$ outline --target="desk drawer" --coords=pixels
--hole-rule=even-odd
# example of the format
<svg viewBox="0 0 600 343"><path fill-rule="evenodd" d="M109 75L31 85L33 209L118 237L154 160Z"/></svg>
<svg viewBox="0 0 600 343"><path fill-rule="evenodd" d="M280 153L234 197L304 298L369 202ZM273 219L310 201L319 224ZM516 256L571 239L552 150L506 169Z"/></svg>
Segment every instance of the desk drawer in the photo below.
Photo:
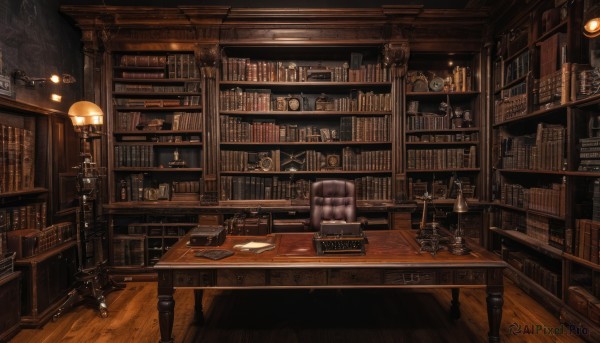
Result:
<svg viewBox="0 0 600 343"><path fill-rule="evenodd" d="M230 269L223 269L217 271L217 286L222 287L256 286L266 286L266 272L263 270Z"/></svg>
<svg viewBox="0 0 600 343"><path fill-rule="evenodd" d="M436 284L436 277L435 271L427 271L405 270L386 270L384 274L384 283L387 285L432 285Z"/></svg>
<svg viewBox="0 0 600 343"><path fill-rule="evenodd" d="M453 272L454 276L454 284L459 285L463 284L465 285L486 284L486 269L458 269Z"/></svg>
<svg viewBox="0 0 600 343"><path fill-rule="evenodd" d="M382 283L382 271L377 269L331 269L329 276L329 285L378 285Z"/></svg>
<svg viewBox="0 0 600 343"><path fill-rule="evenodd" d="M315 269L311 270L289 269L276 269L270 271L270 286L315 286L326 285L326 270L319 270Z"/></svg>
<svg viewBox="0 0 600 343"><path fill-rule="evenodd" d="M175 270L173 273L173 287L192 287L197 286L207 287L214 286L214 275L211 271L188 270Z"/></svg>

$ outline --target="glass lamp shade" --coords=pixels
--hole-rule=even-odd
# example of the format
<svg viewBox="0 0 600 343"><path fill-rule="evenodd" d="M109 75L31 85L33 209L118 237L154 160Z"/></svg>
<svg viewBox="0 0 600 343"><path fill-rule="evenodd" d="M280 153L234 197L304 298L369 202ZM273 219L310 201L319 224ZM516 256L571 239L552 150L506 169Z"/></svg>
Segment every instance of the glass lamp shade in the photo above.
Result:
<svg viewBox="0 0 600 343"><path fill-rule="evenodd" d="M93 103L88 101L77 101L69 108L68 113L69 117L70 117L75 128L80 128L84 126L93 125L103 125L103 117L104 113L100 107Z"/></svg>
<svg viewBox="0 0 600 343"><path fill-rule="evenodd" d="M593 0L589 0L591 1L586 1L585 5L583 22L584 24L583 29L583 35L589 38L594 38L600 36L600 2Z"/></svg>
<svg viewBox="0 0 600 343"><path fill-rule="evenodd" d="M590 38L594 38L600 35L600 18L595 17L589 20L585 23L583 32L586 37Z"/></svg>

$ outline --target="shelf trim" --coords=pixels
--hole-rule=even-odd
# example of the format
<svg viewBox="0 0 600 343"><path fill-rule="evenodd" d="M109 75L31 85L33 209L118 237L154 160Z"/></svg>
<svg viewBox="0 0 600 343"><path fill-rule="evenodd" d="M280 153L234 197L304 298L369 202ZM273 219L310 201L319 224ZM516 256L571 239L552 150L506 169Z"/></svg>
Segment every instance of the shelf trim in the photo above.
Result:
<svg viewBox="0 0 600 343"><path fill-rule="evenodd" d="M190 134L201 134L204 132L201 130L164 130L148 131L136 130L134 131L113 131L113 135L117 136L124 135L141 135L139 136L146 135L176 135L181 134L179 135Z"/></svg>
<svg viewBox="0 0 600 343"><path fill-rule="evenodd" d="M563 254L564 258L572 262L579 263L577 264L582 264L597 271L600 271L600 264L597 264L579 257L569 253L565 252Z"/></svg>
<svg viewBox="0 0 600 343"><path fill-rule="evenodd" d="M468 127L470 128L466 128L444 129L432 129L426 130L428 129L418 130L408 130L407 129L406 134L410 134L431 133L442 133L449 132L447 133L466 132L479 132L479 127Z"/></svg>
<svg viewBox="0 0 600 343"><path fill-rule="evenodd" d="M518 207L511 205L499 203L494 203L493 205L504 208L510 210L521 211L519 212L529 213L540 216L546 217L557 220L564 221L567 219L565 218L557 215L544 212L541 211Z"/></svg>
<svg viewBox="0 0 600 343"><path fill-rule="evenodd" d="M319 145L317 146L324 145L388 145L393 143L390 141L374 141L370 142L358 141L352 141L330 142L283 142L277 141L279 142L220 142L220 145L232 146L247 145L254 145L258 146L269 145Z"/></svg>
<svg viewBox="0 0 600 343"><path fill-rule="evenodd" d="M407 142L404 144L409 145L421 146L436 145L479 145L479 141L464 141L456 142L458 141L453 141L451 142Z"/></svg>
<svg viewBox="0 0 600 343"><path fill-rule="evenodd" d="M204 168L169 168L149 167L118 167L113 169L113 171L118 172L202 172Z"/></svg>
<svg viewBox="0 0 600 343"><path fill-rule="evenodd" d="M563 253L560 249L553 247L548 244L528 236L526 234L513 230L506 230L496 227L490 227L490 231L491 231L505 237L511 238L520 243L526 245L536 251L550 256L551 257L557 259L562 259Z"/></svg>
<svg viewBox="0 0 600 343"><path fill-rule="evenodd" d="M219 115L227 115L250 116L260 115L263 116L282 116L280 117L289 116L347 116L377 116L392 115L392 111L246 111L228 110L226 111L219 111Z"/></svg>
<svg viewBox="0 0 600 343"><path fill-rule="evenodd" d="M161 111L168 112L177 111L198 110L202 110L202 106L196 106L198 105L190 106L183 106L161 107L134 107L118 106L114 105L114 110L121 111L137 112L154 111Z"/></svg>
<svg viewBox="0 0 600 343"><path fill-rule="evenodd" d="M311 171L221 171L220 174L223 175L285 175L308 174L372 174L389 174L393 171L389 170L371 170L353 171L343 170L339 170Z"/></svg>
<svg viewBox="0 0 600 343"><path fill-rule="evenodd" d="M36 188L24 190L12 192L6 192L0 193L0 198L18 197L19 196L38 194L43 194L48 192L48 188L38 187L34 187Z"/></svg>
<svg viewBox="0 0 600 343"><path fill-rule="evenodd" d="M424 169L426 170L420 169L407 169L406 172L409 173L414 173L435 172L476 172L480 171L480 168L450 168L446 169Z"/></svg>

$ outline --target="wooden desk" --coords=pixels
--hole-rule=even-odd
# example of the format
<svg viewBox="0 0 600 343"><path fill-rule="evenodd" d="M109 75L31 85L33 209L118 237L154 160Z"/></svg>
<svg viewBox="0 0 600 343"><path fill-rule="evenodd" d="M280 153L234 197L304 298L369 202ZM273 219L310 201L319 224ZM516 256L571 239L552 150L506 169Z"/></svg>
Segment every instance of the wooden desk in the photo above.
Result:
<svg viewBox="0 0 600 343"><path fill-rule="evenodd" d="M485 287L487 291L487 302L489 329L489 342L500 342L499 329L501 321L503 300L503 273L506 263L491 253L479 247L470 246L474 251L468 256L455 256L443 250L435 256L425 252L420 254L414 232L402 230L366 231L369 242L366 246L366 254L361 256L341 255L317 256L312 243L312 233L277 234L264 237L229 236L223 246L214 248L233 250L233 245L255 240L267 240L276 244L276 249L258 254L237 251L234 255L222 260L214 261L193 256L196 249L187 247L185 239L180 240L154 267L158 274L158 305L161 342L173 342L172 331L174 316L174 306L173 293L175 288L186 288L195 289L195 307L197 318L202 321L202 289L210 288L221 289L241 289L245 288L264 289L318 288L452 288L452 300L451 313L455 319L460 316L458 297L460 287Z"/></svg>

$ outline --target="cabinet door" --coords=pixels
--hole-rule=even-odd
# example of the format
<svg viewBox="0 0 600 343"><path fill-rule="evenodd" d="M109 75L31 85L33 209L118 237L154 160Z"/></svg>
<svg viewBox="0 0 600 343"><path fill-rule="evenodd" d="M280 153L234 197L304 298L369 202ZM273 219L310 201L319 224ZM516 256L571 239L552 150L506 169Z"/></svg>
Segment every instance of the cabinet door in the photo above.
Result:
<svg viewBox="0 0 600 343"><path fill-rule="evenodd" d="M39 263L37 269L37 276L35 284L38 291L37 297L38 303L38 313L42 313L46 309L52 304L57 301L66 294L72 285L74 280L74 275L77 268L77 263L76 246L64 251L59 253Z"/></svg>

